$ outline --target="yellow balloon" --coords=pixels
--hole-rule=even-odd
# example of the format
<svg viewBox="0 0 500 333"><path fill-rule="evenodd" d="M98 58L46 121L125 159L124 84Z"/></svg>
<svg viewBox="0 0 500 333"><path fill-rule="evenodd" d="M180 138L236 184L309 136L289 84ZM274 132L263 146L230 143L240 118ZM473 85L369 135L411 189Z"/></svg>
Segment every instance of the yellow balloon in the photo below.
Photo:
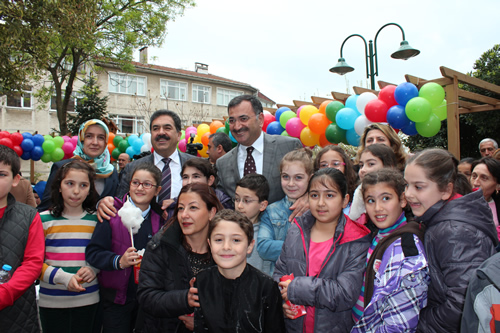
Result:
<svg viewBox="0 0 500 333"><path fill-rule="evenodd" d="M201 143L201 137L198 133L198 135L195 135L194 140L193 138L193 143Z"/></svg>
<svg viewBox="0 0 500 333"><path fill-rule="evenodd" d="M207 124L200 124L197 128L197 136L201 138L203 135L204 134L210 131L210 126Z"/></svg>
<svg viewBox="0 0 500 333"><path fill-rule="evenodd" d="M320 143L319 142L320 134L317 134L311 131L309 127L305 127L301 132L300 137L301 142L305 145L311 147L316 145ZM302 115L302 111L301 109L301 113Z"/></svg>
<svg viewBox="0 0 500 333"><path fill-rule="evenodd" d="M207 158L208 156L207 152L208 148L207 146L203 146L203 149L199 151L198 151L201 157Z"/></svg>
<svg viewBox="0 0 500 333"><path fill-rule="evenodd" d="M315 106L311 105L305 105L307 106L303 106L300 111L299 117L302 123L307 126L310 118L312 115L318 113L319 111Z"/></svg>

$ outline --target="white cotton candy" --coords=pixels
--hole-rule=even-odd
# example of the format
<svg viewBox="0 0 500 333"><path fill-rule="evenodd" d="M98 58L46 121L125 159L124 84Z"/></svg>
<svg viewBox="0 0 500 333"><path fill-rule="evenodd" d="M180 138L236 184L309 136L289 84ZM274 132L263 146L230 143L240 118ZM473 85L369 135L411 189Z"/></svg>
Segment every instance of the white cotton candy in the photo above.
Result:
<svg viewBox="0 0 500 333"><path fill-rule="evenodd" d="M142 216L142 210L134 206L131 202L127 200L124 204L122 208L118 211L118 215L119 215L123 224L128 230L132 230L132 234L137 234L139 230L144 219Z"/></svg>

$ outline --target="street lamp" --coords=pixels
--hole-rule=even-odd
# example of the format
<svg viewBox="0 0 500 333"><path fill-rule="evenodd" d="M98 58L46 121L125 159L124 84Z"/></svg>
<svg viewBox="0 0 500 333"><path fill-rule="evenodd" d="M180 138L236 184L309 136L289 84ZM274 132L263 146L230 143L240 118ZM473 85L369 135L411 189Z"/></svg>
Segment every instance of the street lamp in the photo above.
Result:
<svg viewBox="0 0 500 333"><path fill-rule="evenodd" d="M381 30L390 25L395 25L401 30L403 39L398 50L391 55L392 58L405 60L418 55L420 51L411 47L405 39L405 35L401 26L395 23L388 23L381 27L377 32L373 43L370 39L368 45L364 37L358 34L353 34L347 37L342 43L340 51L340 57L337 64L329 70L330 72L342 75L354 71L354 68L347 64L343 56L343 48L346 41L352 37L359 37L364 41L365 47L365 57L367 78L370 78L371 84L371 89L375 91L375 76L378 76L377 44L377 38Z"/></svg>

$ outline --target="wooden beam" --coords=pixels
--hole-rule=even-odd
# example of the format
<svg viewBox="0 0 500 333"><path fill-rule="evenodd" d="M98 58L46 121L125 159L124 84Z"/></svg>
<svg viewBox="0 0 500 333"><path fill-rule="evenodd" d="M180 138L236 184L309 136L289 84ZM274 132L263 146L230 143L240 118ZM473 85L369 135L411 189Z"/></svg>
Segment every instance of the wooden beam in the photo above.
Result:
<svg viewBox="0 0 500 333"><path fill-rule="evenodd" d="M447 121L448 143L448 151L454 155L460 161L460 137L459 118L459 114L458 85L458 81L457 77L454 77L454 82L452 85L448 85L444 87L446 95L447 103Z"/></svg>
<svg viewBox="0 0 500 333"><path fill-rule="evenodd" d="M319 105L315 104L312 102L296 100L293 100L294 105L297 107L299 107L305 105L312 105L316 107L319 107Z"/></svg>
<svg viewBox="0 0 500 333"><path fill-rule="evenodd" d="M311 96L311 98L313 102L314 103L319 105L325 101L333 101L333 99L331 98L326 98L315 96Z"/></svg>
<svg viewBox="0 0 500 333"><path fill-rule="evenodd" d="M500 94L500 86L478 79L456 71L443 66L441 65L440 70L443 76L453 79L455 76L458 81L472 85L476 87L488 90L495 93Z"/></svg>
<svg viewBox="0 0 500 333"><path fill-rule="evenodd" d="M369 92L373 93L378 96L379 91L374 90L366 88L354 86L353 89L356 94L359 95L365 92Z"/></svg>
<svg viewBox="0 0 500 333"><path fill-rule="evenodd" d="M346 99L351 96L351 95L343 93L338 92L334 92L332 91L331 93L334 99L343 102L345 102Z"/></svg>
<svg viewBox="0 0 500 333"><path fill-rule="evenodd" d="M268 111L272 114L274 115L277 110L277 108L264 107L263 110L267 110Z"/></svg>
<svg viewBox="0 0 500 333"><path fill-rule="evenodd" d="M471 113L489 111L496 111L500 110L500 103L494 106L487 104L474 106L468 109L462 108L460 114L464 114Z"/></svg>
<svg viewBox="0 0 500 333"><path fill-rule="evenodd" d="M397 86L397 84L390 83L385 81L380 81L376 82L378 83L380 89L384 89L383 88L390 85Z"/></svg>
<svg viewBox="0 0 500 333"><path fill-rule="evenodd" d="M500 100L490 97L481 95L481 94L471 92L463 90L464 89L458 89L458 93L459 97L462 97L485 104L495 105L500 102Z"/></svg>
<svg viewBox="0 0 500 333"><path fill-rule="evenodd" d="M418 88L420 88L425 84L431 82L433 82L441 85L442 86L453 84L453 80L449 78L439 78L431 80L427 80L414 76L408 74L404 76L408 82L415 84Z"/></svg>
<svg viewBox="0 0 500 333"><path fill-rule="evenodd" d="M462 100L459 100L459 107L469 109L476 106L479 106L479 104L474 103Z"/></svg>
<svg viewBox="0 0 500 333"><path fill-rule="evenodd" d="M283 107L287 107L294 111L298 108L297 107L293 105L281 104L277 104L277 106L278 108Z"/></svg>

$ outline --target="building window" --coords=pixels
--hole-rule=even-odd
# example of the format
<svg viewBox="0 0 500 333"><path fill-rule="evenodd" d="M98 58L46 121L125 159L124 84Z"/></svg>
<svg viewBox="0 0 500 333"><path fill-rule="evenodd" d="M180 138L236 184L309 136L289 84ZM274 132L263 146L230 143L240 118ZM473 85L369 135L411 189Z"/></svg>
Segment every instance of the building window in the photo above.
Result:
<svg viewBox="0 0 500 333"><path fill-rule="evenodd" d="M114 93L118 93L134 95L145 96L146 84L146 77L125 74L113 73L109 73L109 92Z"/></svg>
<svg viewBox="0 0 500 333"><path fill-rule="evenodd" d="M160 82L161 98L174 100L181 101L187 101L187 83L180 82L161 79Z"/></svg>
<svg viewBox="0 0 500 333"><path fill-rule="evenodd" d="M112 115L111 117L113 121L114 121L118 128L118 133L127 134L141 134L146 132L146 128L145 123L143 117L128 116L118 115Z"/></svg>
<svg viewBox="0 0 500 333"><path fill-rule="evenodd" d="M76 92L75 94L74 92L70 98L67 108L67 112L75 112L77 106L80 99L83 98L83 94ZM52 96L51 98L50 105L50 109L51 111L55 111L57 110L56 105L56 96ZM64 98L64 97L65 96L61 97Z"/></svg>
<svg viewBox="0 0 500 333"><path fill-rule="evenodd" d="M226 106L228 105L231 100L235 97L244 94L241 92L227 89L217 88L217 105Z"/></svg>
<svg viewBox="0 0 500 333"><path fill-rule="evenodd" d="M31 87L25 87L25 89L21 92L15 92L8 94L7 95L7 107L11 107L24 108L31 109L32 107L32 92Z"/></svg>
<svg viewBox="0 0 500 333"><path fill-rule="evenodd" d="M192 92L193 94L193 102L203 103L206 104L210 104L211 88L212 87L193 84Z"/></svg>

